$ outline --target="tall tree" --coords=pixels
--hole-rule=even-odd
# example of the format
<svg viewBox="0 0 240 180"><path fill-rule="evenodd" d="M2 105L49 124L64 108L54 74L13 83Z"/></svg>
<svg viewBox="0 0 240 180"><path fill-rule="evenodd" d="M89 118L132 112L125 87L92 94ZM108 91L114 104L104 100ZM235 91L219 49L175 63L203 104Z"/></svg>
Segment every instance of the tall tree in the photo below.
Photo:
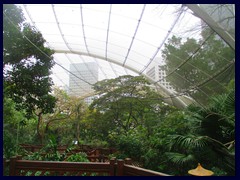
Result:
<svg viewBox="0 0 240 180"><path fill-rule="evenodd" d="M42 127L43 134L48 135L53 134L59 137L59 142L64 143L62 142L68 143L74 139L72 138L76 138L78 141L81 137L80 136L82 129L80 126L82 120L83 121L87 112L87 105L86 105L81 97L70 96L63 90L57 87L54 87L53 94L56 99L57 99L53 114L52 112L43 116L44 121L42 125L43 129Z"/></svg>
<svg viewBox="0 0 240 180"><path fill-rule="evenodd" d="M126 76L121 76L115 79L105 80L99 82L95 84L94 89L99 92L100 97L93 102L90 107L95 108L103 114L103 117L108 125L109 126L114 129L118 129L118 133L121 128L125 132L135 128L139 125L149 127L149 134L152 121L157 121L160 117L167 110L159 94L151 89L149 83L146 79L141 76L134 77L129 75L124 75Z"/></svg>
<svg viewBox="0 0 240 180"><path fill-rule="evenodd" d="M5 94L14 100L18 109L25 109L28 117L32 116L35 113L38 117L38 130L42 120L42 114L53 112L54 105L56 100L53 96L49 94L51 92L52 80L49 75L51 74L50 69L53 67L54 63L52 55L54 52L45 46L45 41L41 33L27 23L24 23L24 17L21 9L15 5L11 4L3 4L3 54L4 76L4 82ZM39 138L42 135L38 132Z"/></svg>
<svg viewBox="0 0 240 180"><path fill-rule="evenodd" d="M202 32L202 38L198 40L191 38L187 38L186 41L179 37L174 36L165 44L165 48L162 52L163 54L162 56L166 63L166 70L168 75L169 73L168 79L176 89L177 91L181 92L186 92L195 98L197 98L201 103L205 103L210 95L218 94L222 93L226 90L224 86L226 86L229 81L234 78L234 61L235 53L224 41L217 37L217 35L210 30L208 28ZM212 76L222 70L224 71L214 78L210 76ZM194 87L198 87L191 91L186 91ZM222 85L218 84L221 83Z"/></svg>

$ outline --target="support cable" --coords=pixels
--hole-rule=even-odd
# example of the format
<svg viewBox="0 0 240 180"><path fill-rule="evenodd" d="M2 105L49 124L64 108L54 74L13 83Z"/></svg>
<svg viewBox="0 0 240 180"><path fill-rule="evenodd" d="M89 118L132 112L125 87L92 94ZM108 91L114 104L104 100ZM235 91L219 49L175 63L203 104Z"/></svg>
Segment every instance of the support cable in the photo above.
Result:
<svg viewBox="0 0 240 180"><path fill-rule="evenodd" d="M170 29L169 29L167 34L164 39L161 43L159 47L157 49L153 55L150 59L150 60L147 64L140 72L141 75L146 69L147 69L154 59L164 44L167 39L171 33L173 29L176 25L180 18L183 12L183 10L182 10L177 17L173 23Z"/></svg>
<svg viewBox="0 0 240 180"><path fill-rule="evenodd" d="M88 54L89 54L89 50L87 44L86 39L84 26L83 15L83 9L82 11L83 8L81 3L80 5L80 11L81 15L82 27L83 35L85 46L86 49Z"/></svg>
<svg viewBox="0 0 240 180"><path fill-rule="evenodd" d="M52 5L52 8L56 22L57 25L62 38L65 44L69 50L71 53L72 51L72 49L68 44L61 29L60 24L57 17L54 7L53 3ZM71 60L70 61L69 57L66 56L66 53L65 55L69 61L73 64ZM78 72L81 77L81 73L77 70L77 69L75 65L74 66L75 68ZM83 77L80 78L84 79L83 78Z"/></svg>
<svg viewBox="0 0 240 180"><path fill-rule="evenodd" d="M83 79L85 78L83 77L81 72L80 72L76 66L76 64L75 66L71 59L67 56L67 53L65 53L66 58L68 59L70 63L74 66L75 69L81 77ZM81 58L82 58L80 55L78 56ZM84 64L85 64L85 63L84 62ZM95 78L96 78L96 77L95 76Z"/></svg>
<svg viewBox="0 0 240 180"><path fill-rule="evenodd" d="M72 52L72 48L68 45L68 43L65 38L60 26L60 24L57 17L55 9L53 4L52 3L52 8L55 18L59 31L63 40L65 44L69 50L71 52ZM85 62L84 60L84 63L87 67L88 69L91 73L97 82L99 80L95 77L97 76L94 76L92 72L89 68L88 66ZM79 74L81 75L81 74L76 67L77 66L73 64L73 65ZM84 79L84 77L81 78ZM67 58L69 59L68 56Z"/></svg>
<svg viewBox="0 0 240 180"><path fill-rule="evenodd" d="M214 30L233 50L235 50L235 38L234 38L226 31L224 31L224 28L218 23L205 11L201 8L200 8L198 4L186 4L187 7L195 13L193 14L203 20L206 24L208 24L210 28Z"/></svg>
<svg viewBox="0 0 240 180"><path fill-rule="evenodd" d="M11 21L11 24L23 35L23 39L24 38L37 49L43 54L51 60L52 60L52 58L43 51L32 42L23 32L19 30L9 17L5 14L5 12L2 13L7 17L7 18L10 23ZM92 85L92 84L77 76L73 73L71 72L60 64L58 63L53 59L54 62L56 64L66 71L68 72L77 78L85 82L90 85Z"/></svg>
<svg viewBox="0 0 240 180"><path fill-rule="evenodd" d="M72 51L71 47L69 46L67 42L61 29L60 24L57 17L53 3L52 6L51 4L54 15L57 26L63 40L65 44L70 51Z"/></svg>
<svg viewBox="0 0 240 180"><path fill-rule="evenodd" d="M56 79L59 79L64 86L67 86L69 91L74 92L73 89L68 86L67 85L67 84L63 82L62 78L61 78L56 74L58 73L53 73L54 76L58 78Z"/></svg>
<svg viewBox="0 0 240 180"><path fill-rule="evenodd" d="M86 49L88 54L90 54L90 53L86 40L85 27L84 29L85 24L84 26L83 12L83 8L81 3L80 5L80 11L81 15L82 27L84 42L85 46ZM113 68L113 70L114 72L117 77L116 71L115 73L114 69ZM110 65L112 69L112 65L110 63ZM104 72L105 78L106 76Z"/></svg>
<svg viewBox="0 0 240 180"><path fill-rule="evenodd" d="M106 59L107 59L108 48L108 44L109 30L110 25L111 13L112 6L110 3L110 8L109 12L108 23L107 31L106 40L105 55Z"/></svg>
<svg viewBox="0 0 240 180"><path fill-rule="evenodd" d="M185 80L190 83L193 83L179 74L180 73L175 72L179 77ZM200 91L208 97L209 95L204 92L203 90L199 89L198 90ZM185 93L185 91L180 91L182 92L178 92L181 93Z"/></svg>
<svg viewBox="0 0 240 180"><path fill-rule="evenodd" d="M29 17L30 20L36 29L37 29L36 23L34 22L27 8L27 6L25 3L23 6L26 12ZM61 81L63 85L67 86L67 84L64 83L61 78L60 79L56 73L54 75ZM75 84L81 89L84 91L87 91L81 87L83 86L79 86L74 79ZM74 92L69 86L68 87L68 89L72 92ZM50 49L51 47L47 41L46 44L47 44ZM38 31L40 32L39 29ZM54 59L56 59L55 57ZM56 61L55 62L56 64Z"/></svg>
<svg viewBox="0 0 240 180"><path fill-rule="evenodd" d="M168 98L167 99L172 97L176 97L184 95L196 89L199 89L200 90L199 88L203 86L207 83L223 73L228 69L232 67L231 66L236 62L232 61L231 62L227 64L227 65L223 67L218 71L215 73L210 77L190 87L186 90L173 94L169 96L164 97L164 98ZM206 93L201 90L204 94L206 94Z"/></svg>
<svg viewBox="0 0 240 180"><path fill-rule="evenodd" d="M214 80L212 79L222 74L223 73L233 65L236 63L233 61L232 61L226 65L220 69L220 70L216 72L210 77L202 81L190 88L190 90L192 90L200 87L212 80Z"/></svg>
<svg viewBox="0 0 240 180"><path fill-rule="evenodd" d="M140 17L138 21L138 23L133 36L132 39L132 40L128 49L128 51L122 66L124 67L127 60L129 54L132 46L137 33L139 26L143 16L146 5L144 3L143 7Z"/></svg>
<svg viewBox="0 0 240 180"><path fill-rule="evenodd" d="M223 73L236 63L235 62L234 60L232 61L225 66L220 69L220 70L216 72L210 77L192 86L186 90L184 90L184 91L169 95L170 96L166 96L163 98L160 99L170 99L168 98L172 99L173 97L177 97L182 96L192 91L193 90L198 89L203 86L207 83Z"/></svg>
<svg viewBox="0 0 240 180"><path fill-rule="evenodd" d="M57 63L55 64L57 64L65 70L71 74L72 74L78 78L78 79L82 79L78 77L74 74L69 71L61 65ZM177 99L181 105L183 102L177 98ZM128 66L129 67L125 66L128 68L132 69L131 70L135 68L132 68ZM36 48L41 51L41 48L40 50L37 46ZM35 46L31 41L29 42L31 43ZM137 70L134 71L139 73L139 71L135 71ZM43 51L42 53L44 53L46 55ZM161 87L160 85L159 87ZM86 54L87 54L87 53L86 52ZM47 56L48 56L48 55L47 54ZM49 58L50 58L50 57L49 56ZM117 62L116 63L117 65ZM165 90L164 89L164 91L165 91Z"/></svg>
<svg viewBox="0 0 240 180"><path fill-rule="evenodd" d="M182 62L169 73L164 77L155 82L156 83L162 80L167 78L167 77L171 75L185 64L195 56L197 52L201 50L202 47L213 34L213 31L200 45L196 50L195 48L195 51L191 54L193 55L191 55ZM199 69L198 67L197 69Z"/></svg>
<svg viewBox="0 0 240 180"><path fill-rule="evenodd" d="M175 97L181 96L187 94L187 93L193 91L191 90L197 89L203 86L207 83L223 73L228 69L231 68L231 67L234 63L234 61L232 61L229 63L218 71L219 72L214 73L213 76L212 76L209 78L202 81L201 82L194 85L186 90L184 90L184 91L173 94L174 95L163 97L165 98L169 98L174 96Z"/></svg>
<svg viewBox="0 0 240 180"><path fill-rule="evenodd" d="M109 14L108 21L107 33L106 38L106 42L105 55L106 61L108 59L107 55L108 49L107 51L108 47L108 42L109 32L110 24L111 16L112 4L110 4ZM108 61L110 66L116 77L118 77L118 73L116 71L113 67L111 63Z"/></svg>

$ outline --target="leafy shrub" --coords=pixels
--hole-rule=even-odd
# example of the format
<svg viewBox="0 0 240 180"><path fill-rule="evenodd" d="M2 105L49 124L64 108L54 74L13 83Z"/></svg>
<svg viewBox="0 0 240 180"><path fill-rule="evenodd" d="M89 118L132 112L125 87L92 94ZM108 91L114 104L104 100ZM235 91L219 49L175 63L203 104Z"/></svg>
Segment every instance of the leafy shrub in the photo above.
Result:
<svg viewBox="0 0 240 180"><path fill-rule="evenodd" d="M87 154L82 152L78 153L77 153L69 156L66 160L66 161L73 162L89 162L88 157L87 159Z"/></svg>
<svg viewBox="0 0 240 180"><path fill-rule="evenodd" d="M15 139L13 135L6 131L4 131L3 140L3 156L8 159L13 156L16 155L16 143Z"/></svg>
<svg viewBox="0 0 240 180"><path fill-rule="evenodd" d="M136 159L140 159L141 155L141 152L143 143L141 139L135 132L128 132L130 133L120 135L117 137L116 138L116 143L117 149L129 158Z"/></svg>
<svg viewBox="0 0 240 180"><path fill-rule="evenodd" d="M123 159L128 158L128 155L125 154L118 151L119 152L114 152L116 153L111 154L108 156L109 158L110 159L114 157L117 159Z"/></svg>
<svg viewBox="0 0 240 180"><path fill-rule="evenodd" d="M105 148L109 147L108 142L107 141L103 141L98 139L95 139L93 140L89 143L86 144L92 146L95 148Z"/></svg>

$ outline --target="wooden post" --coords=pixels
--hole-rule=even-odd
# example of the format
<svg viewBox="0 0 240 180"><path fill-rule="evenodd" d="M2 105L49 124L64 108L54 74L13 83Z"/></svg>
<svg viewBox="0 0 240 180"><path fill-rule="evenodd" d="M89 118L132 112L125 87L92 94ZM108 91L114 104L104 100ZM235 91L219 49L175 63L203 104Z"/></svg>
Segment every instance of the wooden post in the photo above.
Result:
<svg viewBox="0 0 240 180"><path fill-rule="evenodd" d="M21 160L22 158L22 156L20 155L16 155L18 156L11 157L10 160L9 175L11 176L15 176L19 174L18 170L16 170L16 162L17 160Z"/></svg>
<svg viewBox="0 0 240 180"><path fill-rule="evenodd" d="M115 176L115 166L116 158L114 157L110 159L110 174L108 175L112 176Z"/></svg>
<svg viewBox="0 0 240 180"><path fill-rule="evenodd" d="M31 148L31 152L34 152L34 146L30 146Z"/></svg>
<svg viewBox="0 0 240 180"><path fill-rule="evenodd" d="M10 169L9 175L12 176L16 175L15 170L15 166L17 158L16 156L12 157L10 159L10 166L9 171Z"/></svg>
<svg viewBox="0 0 240 180"><path fill-rule="evenodd" d="M101 162L105 162L104 155L100 154L98 157L100 163Z"/></svg>
<svg viewBox="0 0 240 180"><path fill-rule="evenodd" d="M100 154L100 153L99 149L96 149L95 152L95 156L99 156Z"/></svg>
<svg viewBox="0 0 240 180"><path fill-rule="evenodd" d="M22 160L22 155L18 155L16 156L17 160Z"/></svg>
<svg viewBox="0 0 240 180"><path fill-rule="evenodd" d="M122 159L118 159L120 160L117 160L117 176L123 176L123 172L124 162Z"/></svg>
<svg viewBox="0 0 240 180"><path fill-rule="evenodd" d="M5 175L6 168L7 164L6 162L6 158L3 158L3 175Z"/></svg>
<svg viewBox="0 0 240 180"><path fill-rule="evenodd" d="M125 164L130 165L132 165L132 161L131 158L126 158L125 160Z"/></svg>

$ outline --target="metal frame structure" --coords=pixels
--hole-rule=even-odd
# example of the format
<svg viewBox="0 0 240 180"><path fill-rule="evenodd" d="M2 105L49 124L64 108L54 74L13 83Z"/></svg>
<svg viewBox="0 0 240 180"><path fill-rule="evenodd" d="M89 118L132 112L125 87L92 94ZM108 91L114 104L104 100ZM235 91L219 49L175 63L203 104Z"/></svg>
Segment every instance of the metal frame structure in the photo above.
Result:
<svg viewBox="0 0 240 180"><path fill-rule="evenodd" d="M147 5L145 4L139 7L139 14L135 17L138 18L134 31L128 37L130 40L125 48L126 52L125 54L121 54L123 61L120 61L110 56L109 53L116 53L114 52L110 52L110 32L115 33L110 29L113 25L113 18L112 20L114 6L110 5L108 10L106 12L108 18L106 22L106 38L104 42L100 42L104 44L104 55L96 53L90 48L92 48L87 41L91 39L87 34L87 23L84 6L80 4L78 10L81 17L80 22L81 20L80 28L82 32L83 44L86 51L75 50L75 49L71 47L71 43L69 43L63 30L57 13L55 5L51 5L49 9L51 9L53 14L53 18L57 26L58 32L64 44L67 49L54 48L55 53L60 54L64 54L71 63L71 58L67 55L72 54L78 55L81 60L85 63L84 57L92 57L97 63L97 59L102 60L109 63L109 64L116 78L119 74L112 64L114 64L124 69L126 74L128 74L127 69L139 75L143 75L147 79L154 85L158 87L159 92L165 99L163 100L170 104L178 107L183 108L195 101L194 100L184 95L184 91L180 93L169 90L163 86L160 82L161 79L157 81L148 76L145 72L149 66L153 62L155 58L159 53L162 48L167 41L169 36L174 33L174 30L182 20L184 13L189 10L193 11L193 15L201 19L212 29L235 51L235 39L218 23L206 12L197 4L186 4L182 5L176 12L175 17L165 36L161 41L159 45L153 45L155 49L151 56L143 57L149 60L140 69L133 66L127 63L128 61L133 60L129 57L130 53L134 51L133 46L141 39L137 39L137 35L138 35L144 20L144 17L146 13ZM185 91L187 92L194 89L197 89L208 81L211 80L226 69L228 69L235 61L228 63L220 70L211 75L204 72L208 78L204 81L194 84ZM164 78L166 78L172 74L177 72L177 70L187 63L201 48L201 45L194 53L185 59L171 72ZM37 27L33 17L28 9L27 5L22 5L30 20L33 25ZM102 67L100 65L99 67L103 74L107 77ZM69 71L60 64L55 63L67 71ZM161 14L165 11L167 7L166 7L161 10ZM149 42L142 41L142 43L149 43L150 46L152 46ZM195 69L199 68L192 65ZM123 48L122 46L119 45L119 48ZM221 84L214 79L217 83L221 85ZM207 39L201 44L203 45ZM95 39L97 41L101 41L99 40ZM80 79L82 77L77 77Z"/></svg>

